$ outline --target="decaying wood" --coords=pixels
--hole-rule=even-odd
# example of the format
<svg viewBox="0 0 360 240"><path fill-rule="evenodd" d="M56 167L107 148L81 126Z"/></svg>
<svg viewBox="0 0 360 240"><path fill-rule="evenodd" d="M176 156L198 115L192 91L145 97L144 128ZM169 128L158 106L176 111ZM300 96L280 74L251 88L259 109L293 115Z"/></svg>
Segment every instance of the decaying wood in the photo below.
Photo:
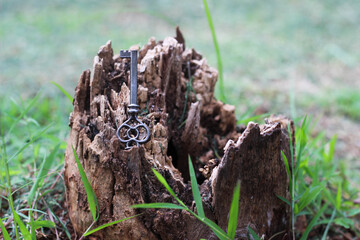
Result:
<svg viewBox="0 0 360 240"><path fill-rule="evenodd" d="M288 231L289 209L276 195L288 197L288 178L281 155L281 149L290 160L289 139L286 128L291 122L282 118L269 118L264 126L250 122L245 129L236 126L235 107L221 102L214 98L214 89L218 74L216 70L208 66L205 59L193 49L185 49L184 39L178 29L176 38L169 37L157 43L153 38L139 51L138 68L138 103L141 109L140 119L149 126L151 133L151 140L140 147L124 150L125 146L116 138L116 128L127 119L127 106L129 102L129 60L120 58L118 54L114 55L110 41L102 46L94 59L93 74L89 70L83 71L75 91L74 110L69 117L71 130L65 157L65 173L66 193L69 215L75 230L81 234L93 223L86 196L72 151L74 147L99 201L100 217L97 225L142 213L140 216L102 230L93 235L101 239L217 239L210 229L186 212L178 210L156 209L138 210L130 208L132 204L159 202L176 202L153 175L151 168L156 168L187 206L195 210L188 173L188 155L192 158L200 186L206 216L218 224L226 231L232 193L237 180L241 180L241 192L237 239L247 239L246 226L250 226L261 236L268 238L281 231Z"/></svg>

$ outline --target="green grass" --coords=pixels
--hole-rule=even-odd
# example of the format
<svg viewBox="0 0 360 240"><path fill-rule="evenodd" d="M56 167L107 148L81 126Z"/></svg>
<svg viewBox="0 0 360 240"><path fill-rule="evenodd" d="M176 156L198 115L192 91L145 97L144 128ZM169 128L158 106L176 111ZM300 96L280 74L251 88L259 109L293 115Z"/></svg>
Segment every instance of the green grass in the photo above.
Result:
<svg viewBox="0 0 360 240"><path fill-rule="evenodd" d="M69 224L61 205L64 200L64 190L60 176L64 163L63 156L68 130L68 116L71 109L70 99L81 71L90 67L99 46L111 38L115 53L135 43L143 45L151 35L159 40L174 33L175 26L179 25L185 35L187 47L194 47L206 57L212 66L217 66L220 58L223 79L217 87L216 96L236 105L236 113L240 124L262 119L269 113L284 113L295 117L310 113L316 118L323 116L329 119L339 119L355 126L360 118L359 78L360 46L356 40L360 38L358 29L360 2L355 0L316 0L292 1L278 0L266 2L260 0L239 2L232 0L225 2L207 0L217 35L209 29L207 16L202 2L180 1L170 3L164 0L154 3L142 0L132 1L58 1L40 2L33 0L24 2L16 0L3 2L0 9L0 40L1 44L0 53L0 119L1 139L0 188L1 226L4 238L14 239L30 236L34 239L35 230L71 239ZM359 206L353 202L359 191L359 180L355 163L360 159L358 155L353 162L344 158L346 154L339 146L350 145L350 149L356 149L356 132L347 132L350 140L328 136L327 132L318 132L324 127L309 118L303 126L299 125L296 132L297 152L293 153L297 162L296 168L290 171L292 159L288 159L289 175L292 180L289 186L292 198L287 200L291 206L294 214L292 221L304 214L309 224L306 232L323 230L322 238L333 235L341 225L344 229L351 229L359 237ZM66 98L51 82L57 83L70 93ZM217 43L216 52L213 46L212 37ZM338 127L336 120L331 130ZM197 215L202 215L200 204ZM295 231L297 237L303 237Z"/></svg>
<svg viewBox="0 0 360 240"><path fill-rule="evenodd" d="M354 231L358 237L360 232L357 226L359 219L354 218L353 212L360 212L360 207L353 202L357 197L359 186L352 186L349 179L346 174L348 170L341 167L342 162L335 159L335 155L336 135L329 141L325 140L322 134L311 136L312 120L305 117L302 122L300 127L296 129L296 153L291 152L291 162L293 162L293 157L296 156L296 167L290 166L289 161L283 153L283 157L290 181L289 185L289 189L291 197L290 202L282 196L277 196L289 204L292 210L292 228L295 236L296 235L294 224L298 216L305 215L309 222L303 235L297 236L296 239L308 239L308 235L316 225L318 234L322 231L318 230L322 228L324 233L322 238L325 239L331 228L332 234L339 226L343 226Z"/></svg>
<svg viewBox="0 0 360 240"><path fill-rule="evenodd" d="M95 223L98 219L99 215L99 207L98 203L97 198L93 189L80 162L78 158L77 154L74 148L72 147L73 152L76 162L79 172L83 185L85 189L91 214L92 214L93 220Z"/></svg>
<svg viewBox="0 0 360 240"><path fill-rule="evenodd" d="M63 153L65 146L63 136L65 136L64 129L59 123L59 110L61 103L55 99L50 100L53 107L49 107L48 99L38 95L33 98L24 101L20 98L10 99L2 98L1 105L0 126L2 142L1 149L0 179L1 185L0 192L6 191L7 194L2 197L0 201L2 210L1 217L3 223L13 218L11 226L7 226L8 233L11 239L32 239L36 238L36 231L43 229L55 228L55 223L50 219L54 219L47 214L55 209L59 209L60 205L63 201L63 195L64 191L62 182L58 180L63 166ZM59 219L56 224L61 225ZM58 123L51 124L52 120Z"/></svg>

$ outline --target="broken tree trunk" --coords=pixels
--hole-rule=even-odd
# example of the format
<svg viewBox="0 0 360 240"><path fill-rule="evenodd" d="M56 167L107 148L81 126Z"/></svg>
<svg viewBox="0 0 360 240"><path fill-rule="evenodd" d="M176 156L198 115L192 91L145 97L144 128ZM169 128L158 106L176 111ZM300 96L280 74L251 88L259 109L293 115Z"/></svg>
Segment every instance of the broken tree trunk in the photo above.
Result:
<svg viewBox="0 0 360 240"><path fill-rule="evenodd" d="M210 229L185 211L170 209L154 209L140 210L130 208L132 204L163 202L176 202L151 172L151 168L156 168L164 177L185 204L196 211L189 182L188 165L188 155L193 160L199 184L206 216L215 222L226 231L231 199L237 180L241 180L241 190L237 231L236 239L247 239L247 225L260 235L268 238L279 232L289 230L289 207L276 196L289 197L288 189L289 181L282 157L281 150L290 160L289 137L286 130L289 123L293 129L292 122L281 118L269 118L264 126L250 122L246 128L236 127L235 107L221 102L214 98L214 89L218 74L216 70L208 66L205 59L193 49L186 49L180 31L177 31L177 37L158 42L151 38L147 44L139 50L138 69L138 101L141 111L138 117L149 126L151 133L151 140L144 145L127 150L116 136L116 130L127 118L127 106L129 102L129 60L120 58L118 54L114 55L110 41L100 49L94 60L93 75L89 70L83 71L75 91L74 110L69 117L71 130L65 157L65 177L67 205L71 221L76 232L82 234L93 222L89 209L85 190L82 183L72 150L74 147L98 199L100 216L96 226L140 213L143 215L104 229L93 235L101 239L217 239Z"/></svg>

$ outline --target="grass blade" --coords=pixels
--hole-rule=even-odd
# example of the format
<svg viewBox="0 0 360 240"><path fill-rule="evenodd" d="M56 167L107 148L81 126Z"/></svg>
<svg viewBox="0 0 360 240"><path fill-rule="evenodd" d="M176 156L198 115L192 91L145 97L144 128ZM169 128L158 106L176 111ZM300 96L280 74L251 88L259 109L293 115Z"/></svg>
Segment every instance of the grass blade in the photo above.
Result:
<svg viewBox="0 0 360 240"><path fill-rule="evenodd" d="M347 229L349 229L352 225L353 227L354 223L353 219L344 217L342 217L334 219L334 222L335 224Z"/></svg>
<svg viewBox="0 0 360 240"><path fill-rule="evenodd" d="M84 236L88 236L98 231L107 227L124 221L135 217L140 215L142 214L139 214L132 216L122 219L108 223L100 226L92 230L85 233L84 232Z"/></svg>
<svg viewBox="0 0 360 240"><path fill-rule="evenodd" d="M225 102L226 102L226 100L223 83L223 75L222 60L221 58L219 46L217 40L214 26L212 20L209 8L207 2L207 0L203 0L203 2L207 18L210 30L211 30L211 32L214 44L217 60L219 75L219 85L220 101Z"/></svg>
<svg viewBox="0 0 360 240"><path fill-rule="evenodd" d="M252 228L251 228L248 224L247 229L250 234L254 239L255 240L262 240L260 238Z"/></svg>
<svg viewBox="0 0 360 240"><path fill-rule="evenodd" d="M288 160L286 156L282 150L281 151L281 152L283 159L286 169L288 175L290 190L291 193L292 191L292 179L289 165Z"/></svg>
<svg viewBox="0 0 360 240"><path fill-rule="evenodd" d="M14 204L12 196L11 187L11 180L9 172L9 168L6 148L5 139L1 132L1 138L2 142L1 153L2 151L1 157L2 161L1 162L4 166L5 170L6 184L6 190L8 198L7 199L9 205L13 214L15 220L15 215L17 215L16 210L15 212ZM19 234L16 221L14 221L14 226L16 237L16 239L19 239ZM1 129L0 129L1 131L3 130Z"/></svg>
<svg viewBox="0 0 360 240"><path fill-rule="evenodd" d="M296 169L300 163L299 161L297 164L297 166L295 166L295 172L294 169L294 147L293 149L294 144L292 138L293 138L291 129L289 123L288 127L288 131L290 142L290 147L291 167L291 177L289 180L291 183L290 191L291 199L291 224L293 235L293 239L295 239L295 183ZM284 161L287 160L286 156L284 153L283 156L285 156ZM290 173L290 168L289 171Z"/></svg>
<svg viewBox="0 0 360 240"><path fill-rule="evenodd" d="M57 215L53 212L51 208L48 208L49 213L59 222L63 229L65 233L69 240L71 240L71 235L65 224L61 221Z"/></svg>
<svg viewBox="0 0 360 240"><path fill-rule="evenodd" d="M0 219L0 227L2 231L2 235L4 239L5 240L11 240L11 239L7 230L4 225L2 221L2 219Z"/></svg>
<svg viewBox="0 0 360 240"><path fill-rule="evenodd" d="M50 154L42 163L38 174L32 187L29 194L28 199L28 204L31 205L33 201L35 194L38 188L39 184L47 174L55 158L57 152L60 146L60 143L59 143Z"/></svg>
<svg viewBox="0 0 360 240"><path fill-rule="evenodd" d="M55 223L51 221L47 220L37 220L39 221L35 221L33 224L33 228L36 229L44 227L49 228L53 228L55 227Z"/></svg>
<svg viewBox="0 0 360 240"><path fill-rule="evenodd" d="M234 190L233 197L231 204L229 219L228 224L227 233L231 240L235 239L235 235L237 226L238 218L239 207L240 189L240 182L238 181Z"/></svg>
<svg viewBox="0 0 360 240"><path fill-rule="evenodd" d="M327 208L328 206L327 202L317 213L311 221L310 223L305 230L305 231L303 235L300 239L300 240L304 240L308 239L308 235L314 226L316 225L317 221L319 218Z"/></svg>
<svg viewBox="0 0 360 240"><path fill-rule="evenodd" d="M347 216L349 217L353 217L359 214L360 214L360 209L352 209L348 212Z"/></svg>
<svg viewBox="0 0 360 240"><path fill-rule="evenodd" d="M209 227L210 227L216 236L221 240L225 240L230 239L224 231L217 225L209 219L207 218L203 218L205 219L198 219L201 221Z"/></svg>
<svg viewBox="0 0 360 240"><path fill-rule="evenodd" d="M55 82L53 81L49 82L51 83L57 87L70 101L72 104L73 102L73 98L65 89Z"/></svg>
<svg viewBox="0 0 360 240"><path fill-rule="evenodd" d="M153 168L154 169L152 169L155 175L160 182L161 183L162 183L167 190L178 202L178 203L187 209L189 208L179 199L171 188L168 184L163 176Z"/></svg>
<svg viewBox="0 0 360 240"><path fill-rule="evenodd" d="M327 155L325 152L324 156L325 162L328 163L332 161L334 157L335 149L335 145L337 141L337 135L334 135L330 141L329 144L329 149Z"/></svg>
<svg viewBox="0 0 360 240"><path fill-rule="evenodd" d="M342 187L341 182L339 182L338 187L336 198L336 209L339 210L340 210L341 204L341 202L342 198L341 200L342 194Z"/></svg>
<svg viewBox="0 0 360 240"><path fill-rule="evenodd" d="M315 186L306 190L306 191L300 200L298 206L298 212L301 212L307 205L313 201L324 188L323 186Z"/></svg>
<svg viewBox="0 0 360 240"><path fill-rule="evenodd" d="M130 206L133 208L159 208L176 209L180 209L184 210L186 209L182 206L170 203L146 203L144 204L137 204Z"/></svg>
<svg viewBox="0 0 360 240"><path fill-rule="evenodd" d="M285 198L279 195L276 195L279 199L286 203L291 207L291 205L290 201L289 201Z"/></svg>
<svg viewBox="0 0 360 240"><path fill-rule="evenodd" d="M83 184L86 192L89 205L90 211L92 215L94 222L98 221L97 220L98 215L97 215L99 207L98 206L98 202L95 194L89 182L85 172L79 160L76 152L74 148L72 147L75 158L78 168L81 178Z"/></svg>
<svg viewBox="0 0 360 240"><path fill-rule="evenodd" d="M32 213L31 209L28 213L28 215L30 219L30 229L31 237L32 239L36 239L36 233L34 223L33 211Z"/></svg>
<svg viewBox="0 0 360 240"><path fill-rule="evenodd" d="M328 202L329 202L333 205L336 206L336 201L333 196L333 192L326 188L323 190L323 192L324 194Z"/></svg>
<svg viewBox="0 0 360 240"><path fill-rule="evenodd" d="M18 225L21 233L22 233L24 239L27 240L31 240L32 238L30 233L23 222L21 220L18 214L14 211L13 212L13 216L15 221Z"/></svg>
<svg viewBox="0 0 360 240"><path fill-rule="evenodd" d="M190 174L192 191L193 197L195 201L198 215L202 218L205 218L205 214L203 208L202 201L198 185L194 169L190 156L189 157L188 159L189 163L189 170Z"/></svg>
<svg viewBox="0 0 360 240"><path fill-rule="evenodd" d="M322 240L326 240L327 234L334 219L336 212L336 208L334 208L334 209L331 216L330 221L329 221L322 237Z"/></svg>

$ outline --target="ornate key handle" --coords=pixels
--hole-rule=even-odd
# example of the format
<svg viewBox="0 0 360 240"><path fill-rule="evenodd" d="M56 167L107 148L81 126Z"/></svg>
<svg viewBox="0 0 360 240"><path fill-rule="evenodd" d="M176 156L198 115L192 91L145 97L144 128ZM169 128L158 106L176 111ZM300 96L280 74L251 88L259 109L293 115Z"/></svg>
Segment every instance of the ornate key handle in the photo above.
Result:
<svg viewBox="0 0 360 240"><path fill-rule="evenodd" d="M137 50L126 51L120 50L120 57L125 58L131 58L130 73L130 104L128 107L128 112L130 116L128 120L127 120L122 124L120 126L117 130L116 134L120 141L126 144L126 149L129 149L136 144L138 146L148 141L150 137L150 131L147 125L140 121L137 117L139 106L137 103Z"/></svg>

